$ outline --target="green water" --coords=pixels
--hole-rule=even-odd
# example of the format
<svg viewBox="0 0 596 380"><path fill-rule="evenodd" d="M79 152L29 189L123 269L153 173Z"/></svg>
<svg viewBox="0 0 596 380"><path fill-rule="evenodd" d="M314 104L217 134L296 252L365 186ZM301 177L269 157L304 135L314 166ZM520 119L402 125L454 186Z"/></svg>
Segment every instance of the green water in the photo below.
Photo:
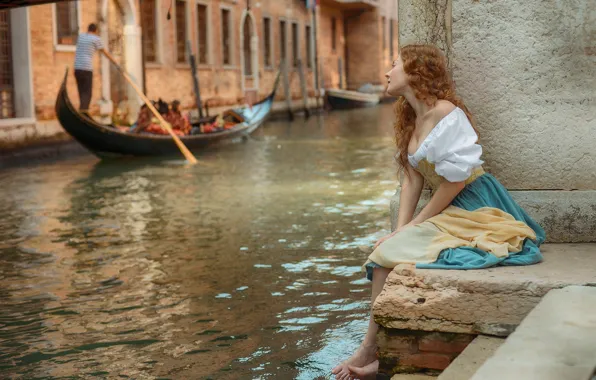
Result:
<svg viewBox="0 0 596 380"><path fill-rule="evenodd" d="M224 146L198 155L206 165L187 167L176 157L164 162L142 159L101 162L89 155L39 166L26 166L0 172L0 378L269 379L314 379L327 375L332 367L357 347L366 329L369 285L359 268L367 256L361 247L369 247L389 230L389 199L396 188L391 106L376 108L335 113L293 122L268 122L246 143Z"/></svg>

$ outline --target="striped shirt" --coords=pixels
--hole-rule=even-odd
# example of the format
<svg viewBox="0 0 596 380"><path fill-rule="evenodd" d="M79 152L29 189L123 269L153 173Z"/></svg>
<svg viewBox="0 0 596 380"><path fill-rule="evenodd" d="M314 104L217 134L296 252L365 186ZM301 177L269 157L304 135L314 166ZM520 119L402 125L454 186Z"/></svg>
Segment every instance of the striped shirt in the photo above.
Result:
<svg viewBox="0 0 596 380"><path fill-rule="evenodd" d="M75 59L74 68L77 70L93 71L93 57L96 51L103 48L103 44L101 40L97 35L88 33L82 33L78 35L76 47Z"/></svg>

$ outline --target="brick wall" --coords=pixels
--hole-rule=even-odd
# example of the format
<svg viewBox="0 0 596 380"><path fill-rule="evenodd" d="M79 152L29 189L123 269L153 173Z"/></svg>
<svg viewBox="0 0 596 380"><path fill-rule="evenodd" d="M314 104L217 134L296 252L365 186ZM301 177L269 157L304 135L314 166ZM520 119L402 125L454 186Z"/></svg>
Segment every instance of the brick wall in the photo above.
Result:
<svg viewBox="0 0 596 380"><path fill-rule="evenodd" d="M299 72L292 67L292 43L291 39L292 35L292 23L296 22L298 26L299 58L303 61L307 89L312 91L314 88L314 70L306 68L306 43L305 26L310 25L312 30L311 13L304 7L304 3L300 1L291 1L289 2L270 0L261 2L261 7L251 9L257 22L259 37L259 47L260 95L264 96L269 93L273 85L279 64L281 60L281 51L280 47L281 41L279 20L286 20L287 39L286 52L288 58L289 76L292 98L299 98L301 94L299 76ZM272 46L273 56L272 62L273 66L271 69L264 69L264 38L263 17L271 17ZM282 87L280 87L276 98L280 100L284 99L284 92Z"/></svg>
<svg viewBox="0 0 596 380"><path fill-rule="evenodd" d="M380 16L378 10L366 12L349 18L347 30L348 52L348 88L356 89L366 83L378 84L382 82L382 76L384 68L382 57L382 25Z"/></svg>
<svg viewBox="0 0 596 380"><path fill-rule="evenodd" d="M321 69L322 83L325 88L338 88L340 83L340 75L346 76L344 72L338 73L338 60L341 58L343 62L343 71L345 71L345 44L346 42L343 25L344 21L343 14L340 10L326 6L321 6L319 10L318 39L318 47L320 67ZM332 45L332 21L334 17L336 21L336 47L334 51ZM346 82L344 81L344 87Z"/></svg>
<svg viewBox="0 0 596 380"><path fill-rule="evenodd" d="M211 106L232 105L243 101L241 66L241 50L240 31L243 13L246 8L246 0L235 2L223 0L209 2L210 25L211 63L207 65L199 65L198 73L203 101L209 101ZM306 57L305 25L311 25L311 17L303 2L295 0L287 2L269 0L260 2L260 7L253 6L251 10L253 14L258 41L258 54L259 96L264 98L271 90L281 56L279 20L283 18L287 22L288 42L286 49L291 58L291 22L297 22L301 57L304 61ZM188 65L176 63L174 16L170 22L166 21L161 25L162 41L162 50L161 64L148 64L146 69L147 93L152 98L161 97L168 100L179 99L184 107L194 107L194 95L190 69ZM221 7L230 8L232 13L232 65L223 67ZM273 55L272 68L264 68L264 42L263 19L266 16L271 18L271 40ZM193 5L189 10L190 28L190 37L194 47L197 39L196 9ZM290 70L290 79L293 97L300 97L300 85L297 71ZM313 87L313 70L306 70L306 81L310 91ZM162 16L167 13L168 3L162 2L161 7ZM283 99L283 91L278 91L278 99Z"/></svg>
<svg viewBox="0 0 596 380"><path fill-rule="evenodd" d="M391 375L396 373L415 372L442 371L460 354L475 337L475 335L450 333L390 329L380 328L377 338L377 342L380 348L378 353L380 365L379 372Z"/></svg>

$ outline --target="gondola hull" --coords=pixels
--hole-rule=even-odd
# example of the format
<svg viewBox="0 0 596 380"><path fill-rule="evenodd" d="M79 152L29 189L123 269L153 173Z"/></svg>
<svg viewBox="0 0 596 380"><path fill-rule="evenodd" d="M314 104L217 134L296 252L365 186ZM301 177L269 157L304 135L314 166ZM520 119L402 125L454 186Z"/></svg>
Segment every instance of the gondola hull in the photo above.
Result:
<svg viewBox="0 0 596 380"><path fill-rule="evenodd" d="M75 139L98 157L105 158L127 155L138 156L163 156L180 154L180 150L169 135L156 135L143 133L139 134L124 132L111 126L104 125L78 112L69 99L66 87L68 72L65 76L57 97L55 108L58 119L65 130ZM223 142L240 140L258 128L266 119L270 113L275 91L275 87L271 94L265 99L249 108L234 109L235 112L244 116L245 121L228 130L218 132L186 136L179 137L189 149L194 151L203 149L209 146Z"/></svg>

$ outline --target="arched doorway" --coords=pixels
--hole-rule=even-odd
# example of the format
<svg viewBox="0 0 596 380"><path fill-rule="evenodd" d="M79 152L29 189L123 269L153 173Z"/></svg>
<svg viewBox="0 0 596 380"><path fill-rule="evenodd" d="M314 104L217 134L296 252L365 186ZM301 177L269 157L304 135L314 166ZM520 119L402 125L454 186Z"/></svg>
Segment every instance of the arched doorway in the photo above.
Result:
<svg viewBox="0 0 596 380"><path fill-rule="evenodd" d="M135 0L102 0L100 27L100 34L105 47L117 49L113 52L120 56L120 61L124 70L128 72L139 88L143 88L141 40L141 31L138 22ZM102 79L102 96L104 103L104 107L111 114L111 110L116 107L121 100L127 100L129 122L133 123L137 116L141 103L140 99L132 87L126 83L124 78L118 73L114 71L108 59L103 56L101 69Z"/></svg>
<svg viewBox="0 0 596 380"><path fill-rule="evenodd" d="M256 31L256 24L252 12L244 10L241 20L240 37L241 45L242 87L246 102L252 104L256 102L258 97L259 83L258 37Z"/></svg>

